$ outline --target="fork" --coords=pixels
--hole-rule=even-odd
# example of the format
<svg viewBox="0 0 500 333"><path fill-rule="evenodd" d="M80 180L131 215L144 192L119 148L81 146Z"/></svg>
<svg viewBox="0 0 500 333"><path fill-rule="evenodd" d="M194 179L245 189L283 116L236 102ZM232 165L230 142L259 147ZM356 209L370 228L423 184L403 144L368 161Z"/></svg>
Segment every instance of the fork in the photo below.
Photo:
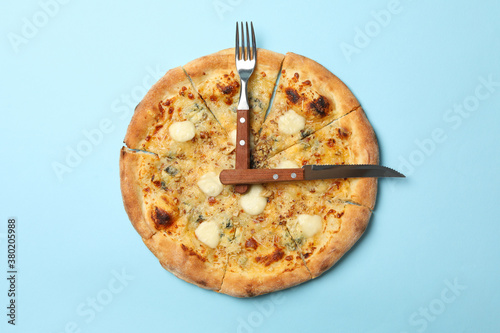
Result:
<svg viewBox="0 0 500 333"><path fill-rule="evenodd" d="M243 22L241 22L241 38L242 42L240 48L239 37L238 21L236 25L235 62L237 71L240 77L240 96L237 109L236 148L236 156L235 169L249 169L250 165L250 155L249 132L250 128L249 115L249 107L247 93L247 83L253 72L256 64L257 52L253 24L251 21L251 31L252 47L250 47L250 37L249 33L248 22L246 22L246 49L245 46L245 32L243 28ZM248 185L235 185L235 192L243 194L248 190Z"/></svg>

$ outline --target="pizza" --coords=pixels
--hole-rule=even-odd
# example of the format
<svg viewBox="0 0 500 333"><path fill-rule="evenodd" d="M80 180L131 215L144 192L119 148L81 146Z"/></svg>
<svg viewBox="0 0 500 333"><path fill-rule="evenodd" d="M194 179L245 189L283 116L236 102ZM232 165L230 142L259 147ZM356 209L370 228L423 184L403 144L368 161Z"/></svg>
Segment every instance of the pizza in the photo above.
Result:
<svg viewBox="0 0 500 333"><path fill-rule="evenodd" d="M237 297L251 297L292 287L317 277L334 265L362 235L368 224L376 200L377 180L369 178L352 178L252 185L246 194L235 193L233 185L221 185L219 178L220 170L235 168L236 104L239 98L239 79L234 62L234 49L227 49L192 61L184 66L169 70L150 90L137 107L128 128L120 154L120 170L121 188L125 209L132 224L146 245L164 268L183 280L201 287ZM258 48L256 68L249 82L249 102L251 110L251 131L253 135L252 164L254 168L293 168L308 164L378 164L379 156L376 138L363 110L352 93L335 75L311 59L292 53L282 54Z"/></svg>

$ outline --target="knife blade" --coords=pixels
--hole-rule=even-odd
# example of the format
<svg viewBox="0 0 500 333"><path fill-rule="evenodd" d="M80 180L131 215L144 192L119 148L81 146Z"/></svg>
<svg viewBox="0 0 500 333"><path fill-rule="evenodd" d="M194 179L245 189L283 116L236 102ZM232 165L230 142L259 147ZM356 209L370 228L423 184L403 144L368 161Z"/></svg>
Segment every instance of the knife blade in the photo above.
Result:
<svg viewBox="0 0 500 333"><path fill-rule="evenodd" d="M225 185L250 184L257 184L273 182L284 182L310 180L325 179L350 178L356 178L373 177L377 178L392 177L404 178L404 175L390 168L378 165L306 165L301 168L281 169L226 169L221 171L220 176L221 183Z"/></svg>

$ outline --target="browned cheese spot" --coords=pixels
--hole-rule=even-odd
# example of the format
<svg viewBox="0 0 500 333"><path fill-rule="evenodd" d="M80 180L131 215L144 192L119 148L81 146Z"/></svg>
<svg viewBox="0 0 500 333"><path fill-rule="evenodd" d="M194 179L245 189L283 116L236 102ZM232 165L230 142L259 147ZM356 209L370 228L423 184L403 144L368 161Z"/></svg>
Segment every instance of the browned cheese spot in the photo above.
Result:
<svg viewBox="0 0 500 333"><path fill-rule="evenodd" d="M254 238L252 237L246 241L245 244L245 248L252 248L250 249L256 250L258 246L258 244Z"/></svg>
<svg viewBox="0 0 500 333"><path fill-rule="evenodd" d="M225 95L234 95L237 91L239 87L239 84L236 82L232 82L226 85L225 85L218 83L216 85L219 90Z"/></svg>
<svg viewBox="0 0 500 333"><path fill-rule="evenodd" d="M155 224L158 230L159 229L166 229L171 226L175 222L172 215L160 208L156 207L155 208L153 212L152 210L151 217Z"/></svg>
<svg viewBox="0 0 500 333"><path fill-rule="evenodd" d="M319 96L318 98L312 101L307 105L307 109L312 112L316 115L320 117L323 117L327 115L328 109L330 105L326 97L322 96Z"/></svg>
<svg viewBox="0 0 500 333"><path fill-rule="evenodd" d="M233 99L234 95L238 93L239 89L240 86L238 82L228 80L228 84L224 85L225 84L217 83L216 85L218 89L222 92L222 94L226 96L225 100L225 104L230 105L233 103Z"/></svg>
<svg viewBox="0 0 500 333"><path fill-rule="evenodd" d="M160 117L162 118L164 114L165 109L164 108L161 101L160 103L159 101L158 106L160 113Z"/></svg>
<svg viewBox="0 0 500 333"><path fill-rule="evenodd" d="M293 88L288 87L288 88L285 89L286 96L289 101L294 104L296 104L299 102L300 98L300 96L297 91Z"/></svg>
<svg viewBox="0 0 500 333"><path fill-rule="evenodd" d="M337 135L340 139L344 139L344 140L349 138L350 134L346 129L342 128L338 128L337 131Z"/></svg>
<svg viewBox="0 0 500 333"><path fill-rule="evenodd" d="M258 256L255 258L255 262L263 264L266 266L272 265L271 264L280 260L284 257L284 253L282 249L275 245L275 250L270 254L263 256Z"/></svg>
<svg viewBox="0 0 500 333"><path fill-rule="evenodd" d="M154 136L163 126L164 125L157 125L155 128L154 132L153 133Z"/></svg>

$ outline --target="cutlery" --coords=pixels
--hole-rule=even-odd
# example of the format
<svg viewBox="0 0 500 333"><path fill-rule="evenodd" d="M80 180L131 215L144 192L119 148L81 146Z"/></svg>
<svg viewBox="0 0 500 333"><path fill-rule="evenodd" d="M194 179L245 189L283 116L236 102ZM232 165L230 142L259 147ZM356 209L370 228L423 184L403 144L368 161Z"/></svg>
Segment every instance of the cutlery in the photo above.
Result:
<svg viewBox="0 0 500 333"><path fill-rule="evenodd" d="M253 72L256 64L257 52L253 24L251 21L251 31L252 47L250 47L250 38L248 22L246 24L246 48L245 45L245 33L243 23L241 21L241 48L239 41L239 34L238 23L236 23L236 37L235 56L236 68L240 78L240 96L237 111L236 146L236 156L235 169L240 170L249 169L250 165L249 122L249 107L247 93L247 83ZM235 187L235 191L239 193L244 193L248 190L248 186L244 183L240 183Z"/></svg>
<svg viewBox="0 0 500 333"><path fill-rule="evenodd" d="M233 185L244 184L257 184L275 182L284 182L323 179L376 177L374 178L391 177L397 177L404 178L404 175L390 168L378 165L306 165L301 168L281 169L224 169L220 174L220 182L225 185L235 184Z"/></svg>

